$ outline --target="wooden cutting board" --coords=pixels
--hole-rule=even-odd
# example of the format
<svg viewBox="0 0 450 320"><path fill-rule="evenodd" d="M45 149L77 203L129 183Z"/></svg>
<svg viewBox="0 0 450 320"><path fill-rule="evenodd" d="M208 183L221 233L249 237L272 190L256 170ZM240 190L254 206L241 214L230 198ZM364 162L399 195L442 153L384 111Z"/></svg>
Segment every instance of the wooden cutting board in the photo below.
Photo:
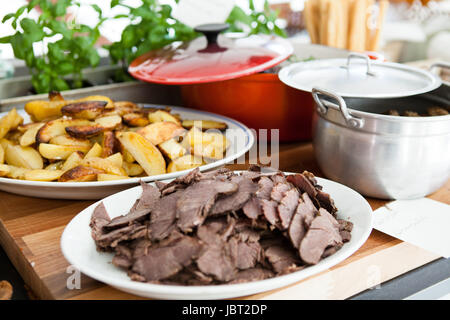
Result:
<svg viewBox="0 0 450 320"><path fill-rule="evenodd" d="M75 215L93 202L89 201L76 201L54 200L31 198L0 192L0 243L25 282L34 292L36 296L42 299L140 299L138 297L122 292L82 275L80 289L68 289L67 282L71 283L72 272L60 249L60 237L66 225ZM338 265L313 277L309 278L287 287L242 298L247 299L344 299L425 264L438 258L439 256L374 230L365 244L352 256ZM279 166L282 171L301 172L307 169L320 177L320 172L314 160L312 145L308 143L281 144L279 152ZM450 180L446 185L437 192L430 196L430 198L450 204ZM383 200L367 199L374 210L385 204ZM231 169L243 169L248 165L231 165ZM260 157L260 163L266 163L267 157Z"/></svg>

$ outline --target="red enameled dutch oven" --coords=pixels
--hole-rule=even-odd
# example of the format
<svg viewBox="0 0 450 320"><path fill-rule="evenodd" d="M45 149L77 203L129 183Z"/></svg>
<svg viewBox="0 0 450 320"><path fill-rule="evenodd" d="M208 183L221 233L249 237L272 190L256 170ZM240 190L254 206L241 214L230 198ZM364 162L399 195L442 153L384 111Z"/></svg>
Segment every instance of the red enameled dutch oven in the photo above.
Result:
<svg viewBox="0 0 450 320"><path fill-rule="evenodd" d="M218 34L228 28L227 24L211 24L197 27L196 31L203 33L206 37L200 37L187 43L175 42L161 49L149 52L133 61L129 67L130 74L137 79L149 82L174 85L181 85L182 98L186 107L204 110L228 116L240 121L254 129L280 129L280 141L311 140L311 127L314 103L310 94L288 87L279 80L277 73L261 73L285 61L293 52L292 45L286 40L276 36L262 35L245 36L233 33Z"/></svg>

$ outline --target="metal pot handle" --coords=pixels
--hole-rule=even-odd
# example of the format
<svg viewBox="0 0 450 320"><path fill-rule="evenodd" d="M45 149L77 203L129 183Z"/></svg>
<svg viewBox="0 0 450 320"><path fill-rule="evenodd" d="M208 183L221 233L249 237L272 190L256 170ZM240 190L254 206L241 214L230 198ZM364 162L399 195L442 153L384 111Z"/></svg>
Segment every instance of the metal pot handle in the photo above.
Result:
<svg viewBox="0 0 450 320"><path fill-rule="evenodd" d="M435 62L437 63L433 63L429 68L429 71L431 71L436 68L439 68L450 69L450 63L444 62Z"/></svg>
<svg viewBox="0 0 450 320"><path fill-rule="evenodd" d="M312 90L312 94L315 101L317 105L318 112L323 114L327 113L329 107L333 108L340 111L346 123L349 127L356 128L363 128L364 120L354 116L349 113L345 100L340 96L334 93L320 88L314 87ZM321 99L319 95L323 95L331 98L337 101L338 105L325 100Z"/></svg>
<svg viewBox="0 0 450 320"><path fill-rule="evenodd" d="M350 63L352 58L357 58L364 59L366 62L367 67L366 74L372 76L376 76L376 74L372 71L371 70L371 63L370 59L367 55L358 53L350 53L348 56L347 60L347 64L341 68L350 69Z"/></svg>

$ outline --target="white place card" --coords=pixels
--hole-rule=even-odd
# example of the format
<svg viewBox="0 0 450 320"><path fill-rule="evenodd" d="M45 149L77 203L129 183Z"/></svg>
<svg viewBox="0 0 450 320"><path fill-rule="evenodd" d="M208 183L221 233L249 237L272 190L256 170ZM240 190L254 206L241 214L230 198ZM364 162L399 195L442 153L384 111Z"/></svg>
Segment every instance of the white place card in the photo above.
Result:
<svg viewBox="0 0 450 320"><path fill-rule="evenodd" d="M178 4L174 9L173 13L173 17L183 23L193 28L202 24L217 23L224 23L234 7L235 1L233 0L180 0Z"/></svg>
<svg viewBox="0 0 450 320"><path fill-rule="evenodd" d="M399 200L391 202L384 206L374 211L374 228L380 231L429 251L440 255L446 258L450 257L450 206L446 204L427 198L423 198L415 200Z"/></svg>

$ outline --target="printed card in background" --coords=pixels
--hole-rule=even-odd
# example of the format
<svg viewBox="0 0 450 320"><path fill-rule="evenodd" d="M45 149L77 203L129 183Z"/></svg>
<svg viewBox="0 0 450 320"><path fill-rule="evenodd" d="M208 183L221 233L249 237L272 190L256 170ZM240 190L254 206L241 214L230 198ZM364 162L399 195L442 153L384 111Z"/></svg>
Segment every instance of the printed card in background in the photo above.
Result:
<svg viewBox="0 0 450 320"><path fill-rule="evenodd" d="M446 258L450 257L450 206L446 204L426 198L414 200L400 200L394 201L374 211L374 228L380 231L429 251L440 255Z"/></svg>
<svg viewBox="0 0 450 320"><path fill-rule="evenodd" d="M235 3L235 0L180 0L173 12L173 17L185 24L193 28L202 24L215 23L224 23L230 14Z"/></svg>

